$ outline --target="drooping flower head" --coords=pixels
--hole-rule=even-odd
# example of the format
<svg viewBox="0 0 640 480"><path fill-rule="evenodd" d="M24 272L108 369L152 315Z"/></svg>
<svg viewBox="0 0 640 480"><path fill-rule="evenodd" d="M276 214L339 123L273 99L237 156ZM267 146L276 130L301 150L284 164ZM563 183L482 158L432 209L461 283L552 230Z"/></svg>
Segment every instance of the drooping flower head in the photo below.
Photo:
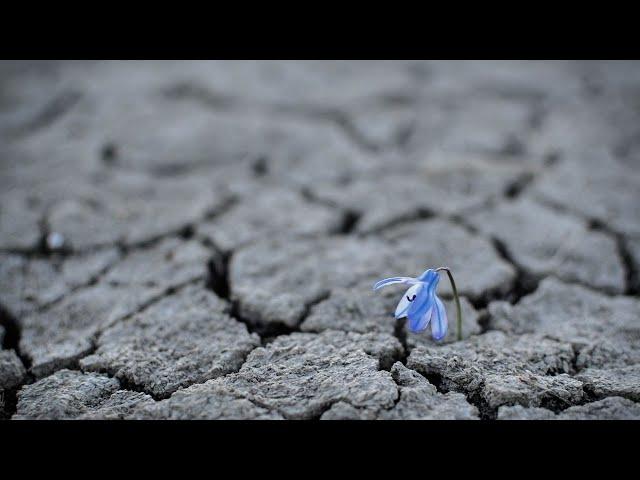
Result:
<svg viewBox="0 0 640 480"><path fill-rule="evenodd" d="M431 324L432 337L436 340L441 340L446 336L448 325L446 311L441 300L437 295L436 291L440 278L438 272L443 270L447 271L452 284L458 312L458 339L461 335L461 311L456 287L450 272L447 268L442 267L437 269L428 269L417 278L409 277L393 277L382 280L376 283L372 289L377 290L388 285L397 284L411 285L398 304L395 313L395 319L408 318L408 329L414 333L422 332Z"/></svg>

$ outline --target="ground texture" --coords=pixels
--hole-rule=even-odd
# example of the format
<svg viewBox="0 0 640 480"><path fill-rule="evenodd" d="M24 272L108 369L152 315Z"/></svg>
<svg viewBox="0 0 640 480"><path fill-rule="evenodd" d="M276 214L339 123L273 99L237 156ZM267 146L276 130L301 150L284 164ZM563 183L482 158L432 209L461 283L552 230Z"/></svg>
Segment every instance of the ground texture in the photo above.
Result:
<svg viewBox="0 0 640 480"><path fill-rule="evenodd" d="M0 418L24 419L640 419L640 63L619 62L402 62L0 62ZM419 275L424 269L443 265L452 268L463 297L464 341L455 342L455 325L442 343L409 332L391 316L404 289L391 287L374 295L372 282L391 275ZM442 280L439 289L454 320L450 287Z"/></svg>

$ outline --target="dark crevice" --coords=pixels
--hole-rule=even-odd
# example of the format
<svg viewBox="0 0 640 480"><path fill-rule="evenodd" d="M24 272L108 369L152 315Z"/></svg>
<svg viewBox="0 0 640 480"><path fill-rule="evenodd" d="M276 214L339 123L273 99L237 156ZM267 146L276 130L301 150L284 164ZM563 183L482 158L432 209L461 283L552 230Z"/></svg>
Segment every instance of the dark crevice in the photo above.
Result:
<svg viewBox="0 0 640 480"><path fill-rule="evenodd" d="M9 419L16 413L17 407L17 392L26 384L32 383L34 379L29 370L31 366L30 358L20 353L19 345L21 336L21 328L13 315L0 304L0 325L4 330L4 338L1 347L5 350L13 350L16 354L27 372L21 383L10 389L4 390L0 390L0 419Z"/></svg>
<svg viewBox="0 0 640 480"><path fill-rule="evenodd" d="M530 113L527 120L528 126L533 130L540 130L544 124L549 112L547 107L545 103L541 101L537 101L532 105Z"/></svg>
<svg viewBox="0 0 640 480"><path fill-rule="evenodd" d="M500 286L483 291L481 294L474 296L466 294L464 295L475 310L480 311L485 310L492 301L507 301L511 298L517 297L514 294L514 281L509 286ZM517 303L521 297L514 299L514 303Z"/></svg>
<svg viewBox="0 0 640 480"><path fill-rule="evenodd" d="M394 135L393 143L395 147L401 150L405 149L409 146L412 139L415 133L417 127L415 121L410 122L410 123L400 126L396 131Z"/></svg>
<svg viewBox="0 0 640 480"><path fill-rule="evenodd" d="M479 415L481 420L496 420L498 415L498 407L491 407L481 396L477 390L469 394L465 394L467 401L478 409Z"/></svg>
<svg viewBox="0 0 640 480"><path fill-rule="evenodd" d="M356 126L349 114L337 108L321 108L309 105L297 106L280 106L276 105L271 108L273 113L297 116L332 123L355 145L365 152L374 153L378 153L381 147L375 143L370 141Z"/></svg>
<svg viewBox="0 0 640 480"><path fill-rule="evenodd" d="M252 107L238 98L216 93L206 87L188 82L184 82L167 87L161 91L162 95L171 100L194 100L200 104L215 111L239 112L245 110L256 109L266 115L273 114L279 114L304 117L321 121L327 121L335 125L356 145L365 151L372 152L378 152L380 147L366 138L355 125L348 113L336 108L321 108L310 105L297 106L278 104L257 104Z"/></svg>
<svg viewBox="0 0 640 480"><path fill-rule="evenodd" d="M1 348L8 350L13 348L17 353L20 339L21 330L16 320L4 307L0 305L0 326L4 327L5 333Z"/></svg>
<svg viewBox="0 0 640 480"><path fill-rule="evenodd" d="M585 401L581 401L573 403L554 395L548 394L541 398L539 407L550 410L557 414L570 407L575 406L582 405Z"/></svg>
<svg viewBox="0 0 640 480"><path fill-rule="evenodd" d="M101 373L105 373L112 378L116 378L120 384L121 390L126 390L135 392L142 393L149 395L154 401L160 401L169 398L174 392L159 395L152 392L139 385L136 384L127 378L112 375L107 372L99 372Z"/></svg>
<svg viewBox="0 0 640 480"><path fill-rule="evenodd" d="M346 210L343 214L342 220L338 228L337 233L344 234L346 235L352 233L355 229L361 217L360 213L353 210Z"/></svg>
<svg viewBox="0 0 640 480"><path fill-rule="evenodd" d="M110 167L115 165L118 161L119 156L119 152L116 144L112 142L107 142L101 147L100 152L100 158L102 162L106 165Z"/></svg>
<svg viewBox="0 0 640 480"><path fill-rule="evenodd" d="M239 103L236 99L228 95L216 93L207 87L190 82L182 82L166 87L160 91L165 98L172 100L192 100L214 110L229 110L234 108Z"/></svg>
<svg viewBox="0 0 640 480"><path fill-rule="evenodd" d="M306 187L302 187L299 192L303 199L308 202L313 204L317 204L323 206L333 209L338 209L341 207L332 201L323 199L315 194L310 188Z"/></svg>
<svg viewBox="0 0 640 480"><path fill-rule="evenodd" d="M225 212L230 208L237 203L237 198L233 197L229 197L226 201L222 202L217 208L213 208L206 212L198 219L193 222L186 223L179 227L171 231L160 234L141 241L128 243L118 242L117 246L127 253L134 250L145 249L150 248L159 244L163 241L172 238L185 238L185 236L191 238L195 232L195 226L200 223L210 221L214 219Z"/></svg>
<svg viewBox="0 0 640 480"><path fill-rule="evenodd" d="M213 291L216 295L225 300L230 301L230 290L228 274L229 263L230 263L232 253L218 250L217 254L209 261L208 266L209 275L207 281L207 287Z"/></svg>
<svg viewBox="0 0 640 480"><path fill-rule="evenodd" d="M306 420L315 421L319 421L324 414L331 409L334 405L343 400L333 400L323 404L316 408Z"/></svg>
<svg viewBox="0 0 640 480"><path fill-rule="evenodd" d="M184 226L179 233L179 237L184 240L188 240L192 239L195 233L195 227L192 223L188 225Z"/></svg>
<svg viewBox="0 0 640 480"><path fill-rule="evenodd" d="M506 137L502 146L496 153L502 156L511 157L516 157L525 155L527 152L526 146L523 140L519 137L513 134L511 134Z"/></svg>
<svg viewBox="0 0 640 480"><path fill-rule="evenodd" d="M516 263L510 254L505 244L493 236L491 240L496 251L503 260L512 265L516 272L516 277L509 292L500 299L508 301L512 304L518 303L522 297L526 296L536 291L540 282L540 278L529 273ZM485 307L488 302L486 302Z"/></svg>
<svg viewBox="0 0 640 480"><path fill-rule="evenodd" d="M468 402L476 407L482 420L493 420L497 419L498 407L491 407L481 395L482 389L482 385L469 391L460 388L453 383L447 380L440 374L436 372L425 372L420 369L416 371L426 378L431 384L435 386L438 392L444 394L448 393L452 391L464 394ZM540 406L541 407L558 413L572 406L581 405L598 399L592 397L585 396L577 402L571 402L556 395L551 392L547 392L541 399ZM535 387L536 383L524 382L528 385ZM499 405L502 406L508 406L509 404Z"/></svg>
<svg viewBox="0 0 640 480"><path fill-rule="evenodd" d="M369 99L367 102L370 107L417 107L420 95L419 91L415 88L384 92L374 98ZM423 81L427 78L423 77Z"/></svg>
<svg viewBox="0 0 640 480"><path fill-rule="evenodd" d="M461 227L469 233L473 235L480 234L479 230L474 226L466 221L466 220L463 216L456 214L451 215L443 217L452 223Z"/></svg>
<svg viewBox="0 0 640 480"><path fill-rule="evenodd" d="M54 300L42 304L37 307L36 312L41 313L49 309L62 302L71 295L93 286L99 282L101 278L105 276L117 265L124 259L125 254L124 252L120 252L118 257L111 263L107 265L87 280L87 282L69 288L64 294Z"/></svg>
<svg viewBox="0 0 640 480"><path fill-rule="evenodd" d="M219 297L230 303L230 309L229 313L231 317L244 324L247 328L248 332L257 334L260 338L262 346L269 343L278 336L285 335L297 330L283 324L273 323L264 324L252 321L241 314L239 303L236 299L232 298L229 277L229 266L233 253L228 251L223 251L210 242L209 245L218 253L208 262L208 269L209 273L206 285L207 288L211 290Z"/></svg>
<svg viewBox="0 0 640 480"><path fill-rule="evenodd" d="M80 360L90 355L94 354L97 348L94 338L90 338L91 345L83 351L71 357L64 358L53 360L37 365L32 371L34 378L38 381L50 376L63 369L78 371L81 371Z"/></svg>
<svg viewBox="0 0 640 480"><path fill-rule="evenodd" d="M319 303L328 299L331 293L328 290L313 300L307 303L296 325L292 327L281 322L263 322L248 318L240 313L240 309L239 302L234 299L231 304L231 316L237 320L245 324L250 333L256 333L261 339L261 344L264 346L274 341L277 337L290 334L296 332L300 332L300 326L308 316L312 308Z"/></svg>
<svg viewBox="0 0 640 480"><path fill-rule="evenodd" d="M425 208L418 208L403 215L398 216L378 226L368 229L362 233L366 235L378 234L390 229L404 225L437 217L434 212Z"/></svg>
<svg viewBox="0 0 640 480"><path fill-rule="evenodd" d="M17 134L21 136L27 135L35 132L53 124L79 102L82 97L82 93L71 90L67 90L59 94L55 97L47 104L43 108L37 115L19 128Z"/></svg>
<svg viewBox="0 0 640 480"><path fill-rule="evenodd" d="M261 345L264 346L274 341L277 337L289 334L300 330L291 327L282 323L274 322L263 323L261 322L256 322L241 315L240 309L238 301L232 301L230 316L245 325L250 333L255 333L260 337Z"/></svg>
<svg viewBox="0 0 640 480"><path fill-rule="evenodd" d="M477 323L480 328L479 336L491 330L491 326L490 325L491 321L491 317L488 310L486 309L479 310L478 313Z"/></svg>
<svg viewBox="0 0 640 480"><path fill-rule="evenodd" d="M121 317L115 319L105 324L100 326L100 330L92 340L96 346L97 345L97 341L104 331L119 323L124 322L141 313L170 295L173 295L188 287L202 282L206 279L201 276L200 277L189 279L180 284L171 286L149 299L131 312ZM79 360L83 358L88 355L83 355Z"/></svg>
<svg viewBox="0 0 640 480"><path fill-rule="evenodd" d="M394 327L394 335L398 340L402 346L402 352L401 356L397 360L406 366L407 359L409 354L409 348L407 342L407 334L405 326L407 320L403 318L401 319L396 319Z"/></svg>
<svg viewBox="0 0 640 480"><path fill-rule="evenodd" d="M439 393L444 394L451 392L461 393L465 396L467 401L478 409L479 415L481 420L495 420L497 417L497 408L490 407L484 399L480 396L481 389L470 391L461 390L458 388L450 388L454 383L445 380L445 378L439 373L431 371L426 373L423 369L416 369L415 371L427 379L436 389Z"/></svg>
<svg viewBox="0 0 640 480"><path fill-rule="evenodd" d="M587 229L603 233L609 236L615 241L620 261L624 270L625 284L624 294L637 296L640 295L640 273L637 268L632 254L627 245L624 235L613 230L605 223L600 219L588 217L549 200L543 199L539 199L540 203L545 206L564 215L575 216L586 222ZM610 295L615 295L616 292L612 292L605 288L601 289L594 288L593 286L584 284L585 287Z"/></svg>
<svg viewBox="0 0 640 480"><path fill-rule="evenodd" d="M26 369L29 370L31 366L31 362L28 356L22 354L19 347L21 336L21 328L18 322L12 314L0 304L0 325L4 328L5 332L2 348L6 350L14 350Z"/></svg>
<svg viewBox="0 0 640 480"><path fill-rule="evenodd" d="M349 116L343 112L334 112L332 119L342 130L349 139L363 150L372 153L376 153L380 151L381 147L367 138L356 126Z"/></svg>
<svg viewBox="0 0 640 480"><path fill-rule="evenodd" d="M78 249L73 247L73 240L64 238L64 247L52 250L46 248L47 235L51 233L45 223L40 241L34 248L26 249L0 249L0 253L17 254L29 258L41 258L78 256L101 252L113 248L118 248L123 255L139 250L152 248L165 240L173 238L187 239L192 238L197 224L213 220L236 204L238 200L235 196L230 196L217 207L208 210L199 218L191 222L186 223L174 229L134 242L117 241L108 243L97 244Z"/></svg>
<svg viewBox="0 0 640 480"><path fill-rule="evenodd" d="M571 361L570 374L573 376L579 373L584 368L578 367L578 358L583 347L572 342L571 347L572 345L573 355Z"/></svg>
<svg viewBox="0 0 640 480"><path fill-rule="evenodd" d="M17 411L17 393L20 387L6 390L0 390L0 420L9 420Z"/></svg>
<svg viewBox="0 0 640 480"><path fill-rule="evenodd" d="M259 155L251 164L251 170L254 176L258 178L264 177L269 174L268 158L264 155Z"/></svg>
<svg viewBox="0 0 640 480"><path fill-rule="evenodd" d="M306 202L322 206L334 210L342 210L342 217L339 223L331 233L344 235L353 233L362 217L362 213L359 211L351 209L343 209L338 205L331 201L320 198L310 189L306 187L302 187L299 191L299 193Z"/></svg>
<svg viewBox="0 0 640 480"><path fill-rule="evenodd" d="M587 228L591 230L600 232L607 235L615 241L621 263L624 270L625 282L625 289L623 293L627 295L640 295L640 274L633 260L633 256L628 248L624 235L615 231L603 221L597 218L590 217L547 198L542 197L534 199L540 204L560 214L577 218L585 222ZM600 293L611 296L616 296L617 292L607 288L597 288L591 285L575 280L565 280L566 282L580 285Z"/></svg>
<svg viewBox="0 0 640 480"><path fill-rule="evenodd" d="M588 228L605 234L613 238L616 244L617 252L624 270L625 282L625 287L624 294L629 295L636 296L640 295L640 273L637 268L630 250L629 250L626 239L623 235L613 231L603 222L598 219L591 218L586 219Z"/></svg>
<svg viewBox="0 0 640 480"><path fill-rule="evenodd" d="M638 296L640 295L640 273L638 270L633 257L625 239L622 235L610 233L615 239L619 257L620 257L625 273L625 294L629 295Z"/></svg>
<svg viewBox="0 0 640 480"><path fill-rule="evenodd" d="M543 166L550 168L556 166L562 159L562 152L555 150L551 150L546 153L543 158Z"/></svg>
<svg viewBox="0 0 640 480"><path fill-rule="evenodd" d="M429 381L429 383L433 385L439 393L444 394L448 393L449 389L443 387L443 378L440 374L433 372L426 373L421 371L417 371Z"/></svg>
<svg viewBox="0 0 640 480"><path fill-rule="evenodd" d="M620 397L638 403L638 397L632 392L627 393L623 391L612 394L604 395L601 393L597 393L593 385L587 384L583 384L583 398L581 402L569 406L574 406L583 405L603 400L606 398L615 397ZM567 407L561 410L565 410Z"/></svg>
<svg viewBox="0 0 640 480"><path fill-rule="evenodd" d="M507 198L512 199L518 198L533 181L536 176L532 173L528 173L523 175L507 186L504 192L504 196Z"/></svg>

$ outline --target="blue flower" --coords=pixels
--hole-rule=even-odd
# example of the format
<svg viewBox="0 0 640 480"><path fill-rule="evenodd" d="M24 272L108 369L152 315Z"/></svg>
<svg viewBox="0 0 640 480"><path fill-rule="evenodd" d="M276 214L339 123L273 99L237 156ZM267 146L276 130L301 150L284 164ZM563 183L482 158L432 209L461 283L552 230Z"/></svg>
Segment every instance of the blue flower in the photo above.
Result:
<svg viewBox="0 0 640 480"><path fill-rule="evenodd" d="M377 290L388 285L397 284L411 285L398 304L395 313L395 318L398 319L407 317L409 330L415 333L423 332L431 324L432 337L436 340L442 340L446 335L448 327L447 315L442 300L435 294L440 278L438 272L444 270L448 273L451 281L458 311L458 338L461 338L461 314L457 290L449 269L442 267L434 270L430 268L417 278L409 277L393 277L382 280L376 283L372 289Z"/></svg>

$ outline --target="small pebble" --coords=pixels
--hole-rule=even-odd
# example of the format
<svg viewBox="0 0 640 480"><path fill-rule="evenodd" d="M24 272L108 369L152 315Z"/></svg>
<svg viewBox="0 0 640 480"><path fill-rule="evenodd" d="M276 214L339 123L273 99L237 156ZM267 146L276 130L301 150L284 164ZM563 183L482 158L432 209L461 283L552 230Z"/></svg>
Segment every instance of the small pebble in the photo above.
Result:
<svg viewBox="0 0 640 480"><path fill-rule="evenodd" d="M56 232L52 232L47 235L46 240L46 245L49 250L59 250L64 246L65 242L64 236L61 234Z"/></svg>

